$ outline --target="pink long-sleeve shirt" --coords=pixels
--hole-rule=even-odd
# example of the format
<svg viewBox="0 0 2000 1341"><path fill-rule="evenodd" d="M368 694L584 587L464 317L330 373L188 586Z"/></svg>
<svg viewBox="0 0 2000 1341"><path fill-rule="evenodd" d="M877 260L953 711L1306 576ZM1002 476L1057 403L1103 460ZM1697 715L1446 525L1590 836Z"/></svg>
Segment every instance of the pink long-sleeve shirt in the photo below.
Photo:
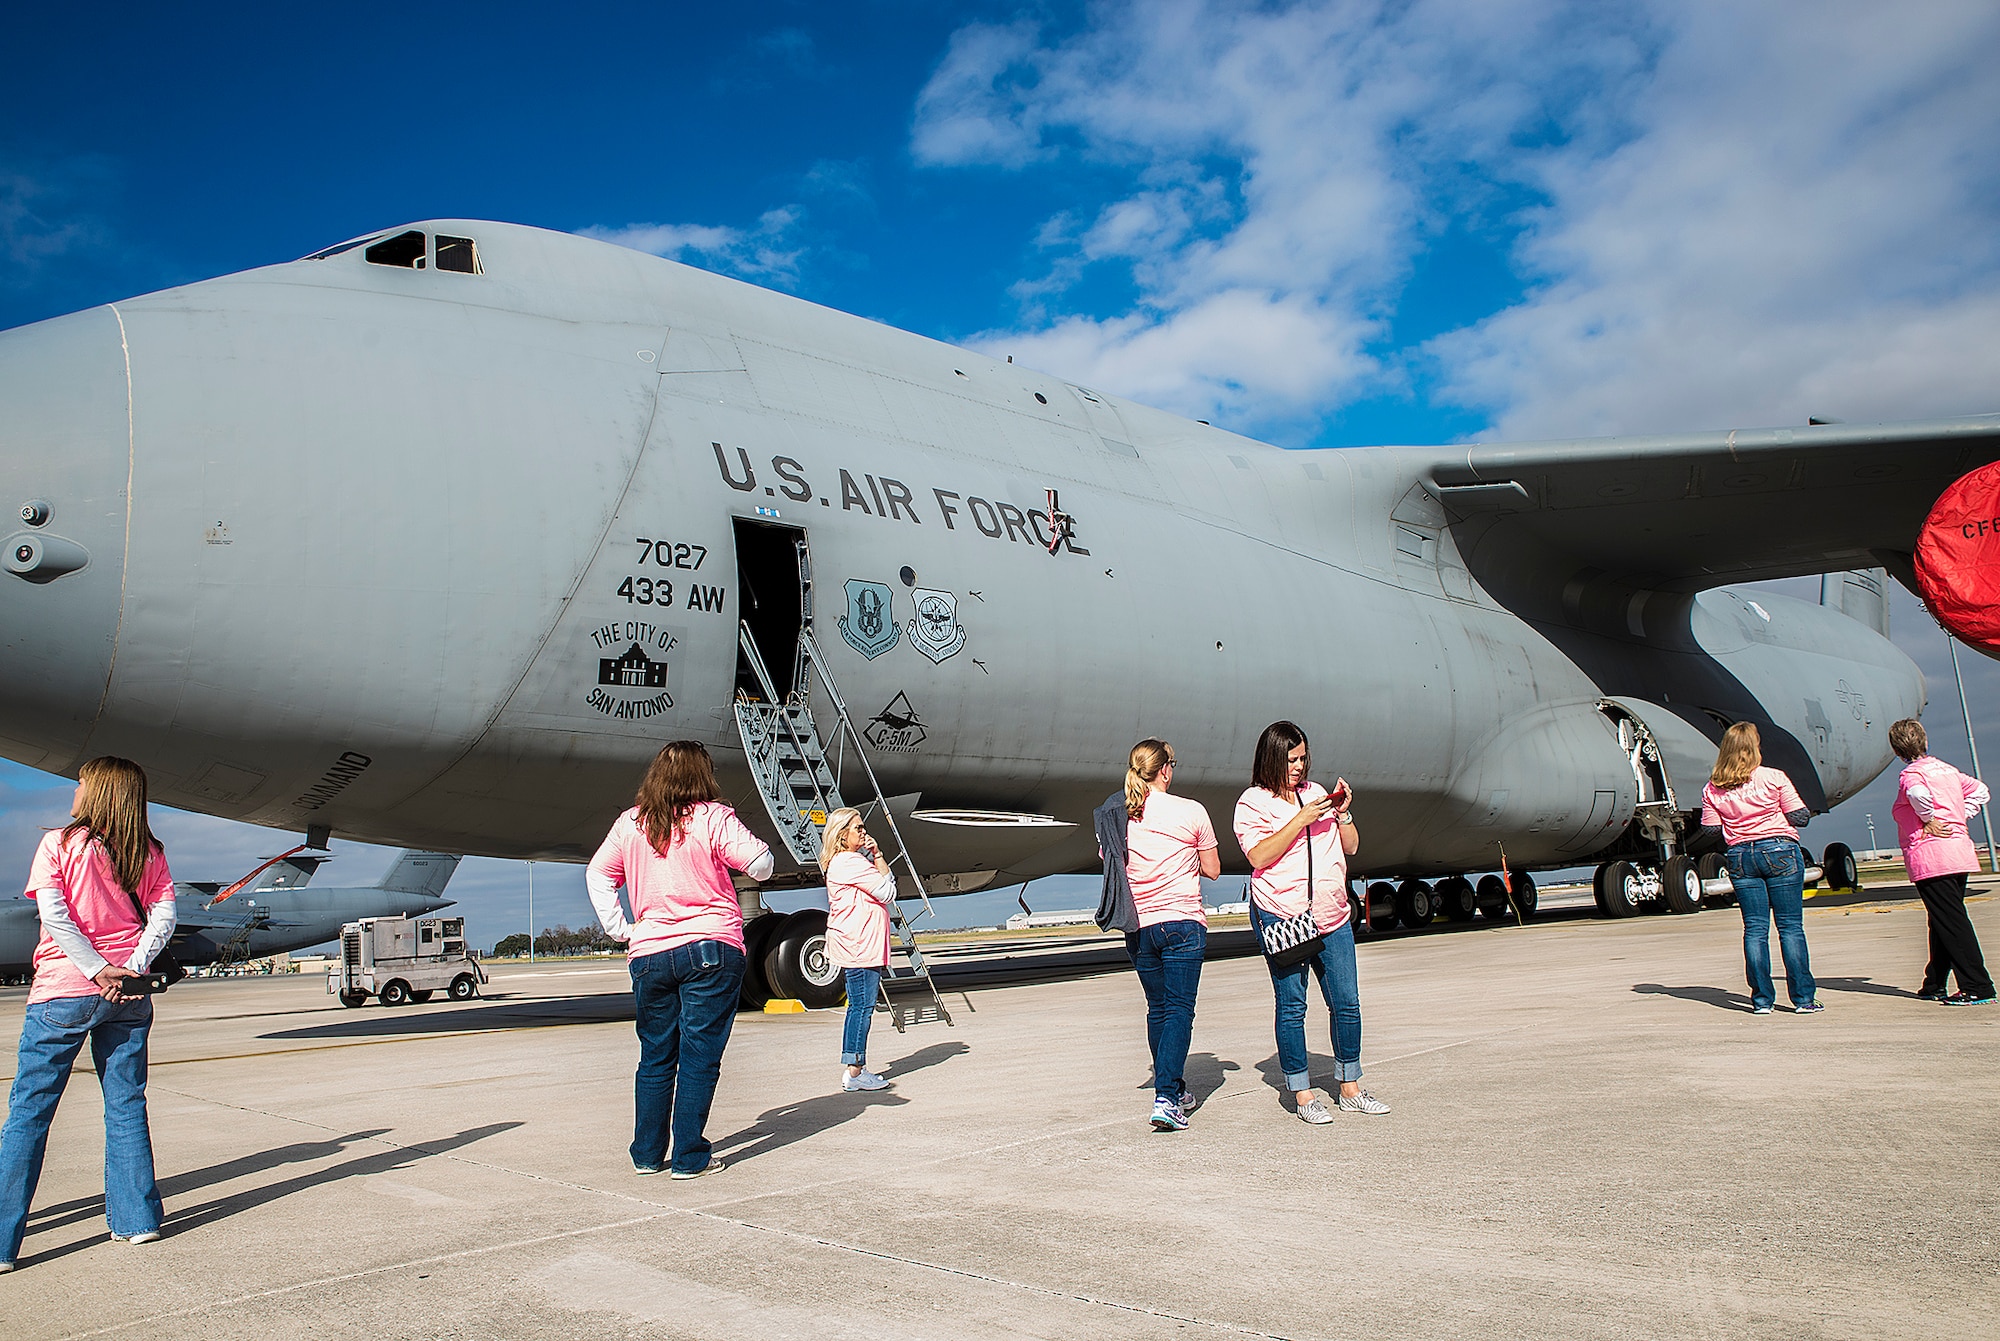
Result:
<svg viewBox="0 0 2000 1341"><path fill-rule="evenodd" d="M695 804L665 855L656 852L638 821L637 807L627 810L616 821L589 865L586 878L596 905L600 890L625 887L632 912L627 958L634 959L710 938L744 949L743 921L730 870L746 871L771 857L770 848L747 828L727 804L712 801ZM599 904L599 916L615 934L618 929ZM617 913L614 895L611 912Z"/></svg>

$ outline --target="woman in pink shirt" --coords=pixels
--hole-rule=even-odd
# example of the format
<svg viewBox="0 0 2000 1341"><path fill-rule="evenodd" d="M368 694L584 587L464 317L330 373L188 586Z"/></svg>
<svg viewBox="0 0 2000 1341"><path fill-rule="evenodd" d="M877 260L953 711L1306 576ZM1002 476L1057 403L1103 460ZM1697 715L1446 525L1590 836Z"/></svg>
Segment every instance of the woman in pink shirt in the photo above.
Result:
<svg viewBox="0 0 2000 1341"><path fill-rule="evenodd" d="M830 813L823 831L820 864L825 875L828 906L826 942L829 961L845 971L847 1006L844 1028L841 1083L844 1091L878 1090L888 1086L886 1079L866 1068L866 1044L882 977L889 961L891 928L890 905L896 894L896 878L863 825L859 811L845 807Z"/></svg>
<svg viewBox="0 0 2000 1341"><path fill-rule="evenodd" d="M1361 1019L1355 951L1346 887L1346 858L1358 850L1358 831L1351 816L1352 793L1344 779L1338 779L1332 793L1309 779L1310 757L1306 734L1292 722L1282 721L1267 726L1257 745L1252 786L1240 796L1234 815L1234 831L1253 869L1249 890L1253 928L1310 912L1325 941L1317 956L1285 969L1267 961L1276 1000L1275 1030L1280 1063L1301 1120L1317 1125L1332 1122L1331 1113L1312 1088L1304 1028L1309 964L1330 1010L1338 1091L1336 1103L1340 1111L1380 1115L1391 1108L1361 1087Z"/></svg>
<svg viewBox="0 0 2000 1341"><path fill-rule="evenodd" d="M1188 1113L1199 1101L1183 1081L1206 943L1206 918L1201 899L1201 879L1220 876L1218 847L1210 816L1198 802L1169 793L1176 761L1169 743L1149 738L1132 747L1125 777L1126 842L1125 873L1140 930L1126 933L1126 947L1147 1000L1147 1031L1155 1093L1150 1125L1161 1131L1185 1130Z"/></svg>
<svg viewBox="0 0 2000 1341"><path fill-rule="evenodd" d="M1889 742L1904 764L1893 809L1907 871L1924 903L1928 918L1930 955L1918 996L1956 1006L1992 1003L1995 985L1986 969L1977 936L1963 906L1967 875L1979 871L1979 859L1969 833L1969 820L1991 799L1985 785L1929 754L1925 730L1916 719L1902 719L1889 728ZM1947 975L1955 974L1959 991L1947 994Z"/></svg>
<svg viewBox="0 0 2000 1341"><path fill-rule="evenodd" d="M613 938L627 942L641 1052L635 1080L635 1135L629 1151L637 1174L658 1174L671 1156L672 1178L689 1179L722 1169L704 1133L746 966L741 910L730 875L732 869L765 880L775 868L771 851L722 801L709 754L698 741L674 741L661 748L642 780L634 807L620 815L586 870L586 886L602 926ZM617 900L620 885L627 891L630 919Z"/></svg>
<svg viewBox="0 0 2000 1341"><path fill-rule="evenodd" d="M1744 925L1744 953L1753 1014L1770 1014L1776 998L1770 970L1769 929L1775 917L1790 999L1796 1013L1815 1013L1825 1008L1817 999L1803 927L1803 855L1797 836L1811 814L1786 774L1762 766L1760 737L1754 723L1739 722L1726 729L1710 780L1704 790L1701 823L1704 829L1719 828L1728 847L1725 863L1737 895Z"/></svg>
<svg viewBox="0 0 2000 1341"><path fill-rule="evenodd" d="M155 1177L145 1097L148 1037L153 1014L146 973L175 930L174 888L163 850L149 829L145 773L132 761L106 756L82 764L68 827L46 834L34 857L27 892L37 902L42 924L4 1132L0 1132L0 1270L12 1270L22 1245L28 1212L41 1170L50 1124L78 1053L88 1040L102 1087L105 1128L105 1209L113 1239L138 1244L158 1239L164 1212Z"/></svg>

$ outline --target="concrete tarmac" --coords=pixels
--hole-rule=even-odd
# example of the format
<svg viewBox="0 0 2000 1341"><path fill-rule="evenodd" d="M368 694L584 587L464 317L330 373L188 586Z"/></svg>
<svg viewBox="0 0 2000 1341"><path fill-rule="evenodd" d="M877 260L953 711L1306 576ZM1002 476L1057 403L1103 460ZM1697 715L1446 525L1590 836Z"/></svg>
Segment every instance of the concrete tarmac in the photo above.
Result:
<svg viewBox="0 0 2000 1341"><path fill-rule="evenodd" d="M1913 999L1925 955L1924 916L1905 890L1807 906L1823 1015L1749 1015L1735 912L1501 926L1380 940L1361 946L1367 1085L1396 1111L1309 1128L1278 1093L1268 976L1257 958L1223 959L1206 967L1188 1077L1205 1100L1187 1133L1153 1133L1140 990L1128 971L969 991L952 998L958 1024L895 1033L878 1014L870 1055L895 1088L874 1095L838 1092L841 1011L738 1019L709 1128L728 1169L691 1183L633 1176L626 1154L636 1042L617 965L500 968L486 1002L342 1010L312 977L186 982L160 1001L149 1105L169 1223L160 1243L111 1244L102 1216L99 1091L87 1072L74 1079L56 1124L19 1271L0 1277L0 1337L643 1338L1618 1337L1800 1338L2000 1335L1993 1207L2000 1184L2000 1006L1948 1009ZM2000 901L1971 905L1986 946L2000 951ZM0 1037L16 1037L25 992L0 992ZM1318 1002L1307 1023L1318 1066L1330 1051Z"/></svg>

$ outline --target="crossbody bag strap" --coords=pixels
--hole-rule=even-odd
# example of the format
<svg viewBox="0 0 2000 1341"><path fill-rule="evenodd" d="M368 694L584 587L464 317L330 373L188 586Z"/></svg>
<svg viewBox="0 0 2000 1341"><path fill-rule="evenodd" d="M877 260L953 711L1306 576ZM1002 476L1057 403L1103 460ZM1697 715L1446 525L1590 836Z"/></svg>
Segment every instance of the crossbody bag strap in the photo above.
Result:
<svg viewBox="0 0 2000 1341"><path fill-rule="evenodd" d="M1309 821L1302 833L1305 842L1308 873L1307 890L1307 912L1311 914L1315 884L1311 843L1311 825ZM1300 811L1305 809L1301 791L1296 794L1300 797Z"/></svg>

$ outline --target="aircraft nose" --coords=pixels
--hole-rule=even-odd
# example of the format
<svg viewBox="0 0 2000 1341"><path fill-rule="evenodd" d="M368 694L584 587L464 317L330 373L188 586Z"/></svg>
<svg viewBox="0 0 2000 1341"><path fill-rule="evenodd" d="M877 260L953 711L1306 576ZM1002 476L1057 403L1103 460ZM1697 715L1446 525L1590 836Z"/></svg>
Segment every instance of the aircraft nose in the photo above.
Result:
<svg viewBox="0 0 2000 1341"><path fill-rule="evenodd" d="M0 333L0 558L0 753L30 766L64 772L82 756L105 693L118 628L123 579L131 437L128 378L119 318L107 307Z"/></svg>

